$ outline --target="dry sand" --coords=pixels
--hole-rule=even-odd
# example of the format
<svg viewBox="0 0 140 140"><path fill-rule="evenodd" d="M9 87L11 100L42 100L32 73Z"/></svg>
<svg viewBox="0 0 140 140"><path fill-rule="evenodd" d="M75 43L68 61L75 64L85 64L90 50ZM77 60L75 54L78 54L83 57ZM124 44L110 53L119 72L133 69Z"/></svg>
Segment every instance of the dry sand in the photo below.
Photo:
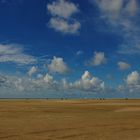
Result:
<svg viewBox="0 0 140 140"><path fill-rule="evenodd" d="M62 100L64 101L56 100L0 100L0 140L140 140L140 100Z"/></svg>

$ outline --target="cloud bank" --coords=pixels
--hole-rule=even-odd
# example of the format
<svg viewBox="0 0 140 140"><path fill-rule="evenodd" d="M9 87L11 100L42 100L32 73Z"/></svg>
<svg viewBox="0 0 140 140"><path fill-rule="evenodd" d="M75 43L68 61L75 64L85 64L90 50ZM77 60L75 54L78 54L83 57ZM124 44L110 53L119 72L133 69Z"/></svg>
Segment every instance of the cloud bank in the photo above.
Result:
<svg viewBox="0 0 140 140"><path fill-rule="evenodd" d="M87 92L98 93L98 92L102 93L104 91L105 87L104 82L97 77L92 77L90 73L87 71L85 71L82 75L80 79L72 82L70 82L65 79L55 80L53 76L49 74L48 73L40 77L21 77L15 76L1 75L0 78L0 89L2 89L3 93L7 92L6 95L7 95L12 92L13 94L18 93L19 95L21 94L30 93L45 92L46 94L50 91L56 91L59 93L61 93L63 91L77 91L82 92L80 91Z"/></svg>

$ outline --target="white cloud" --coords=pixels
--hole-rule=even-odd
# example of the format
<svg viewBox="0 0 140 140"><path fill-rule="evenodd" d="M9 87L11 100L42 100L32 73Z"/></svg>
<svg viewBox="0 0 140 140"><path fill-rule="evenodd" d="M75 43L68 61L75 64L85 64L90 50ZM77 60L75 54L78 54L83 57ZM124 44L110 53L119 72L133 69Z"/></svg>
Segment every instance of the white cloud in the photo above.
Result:
<svg viewBox="0 0 140 140"><path fill-rule="evenodd" d="M126 70L131 68L131 65L125 62L120 61L119 63L118 61L118 66L120 70Z"/></svg>
<svg viewBox="0 0 140 140"><path fill-rule="evenodd" d="M30 93L34 92L41 91L41 92L47 90L56 90L57 88L57 83L53 78L51 75L47 74L46 75L36 79L36 78L21 77L17 76L10 76L6 75L0 76L3 78L0 78L0 89L5 89L8 95L8 92L13 93L11 94L16 93Z"/></svg>
<svg viewBox="0 0 140 140"><path fill-rule="evenodd" d="M4 97L14 95L19 97L22 95L28 95L37 96L32 94L35 93L46 93L46 94L50 91L58 91L58 93L60 93L64 91L80 91L87 92L100 93L104 92L105 87L103 81L96 77L92 77L90 73L87 71L85 71L83 75L82 75L80 79L72 82L68 82L65 78L61 80L55 80L53 76L47 73L46 75L42 75L41 77L37 78L34 77L34 78L14 76L2 75L0 77L0 89L2 92L1 91L0 96L4 93L5 93Z"/></svg>
<svg viewBox="0 0 140 140"><path fill-rule="evenodd" d="M77 34L81 26L80 21L79 23L76 19L75 20L72 16L78 12L79 12L78 5L77 7L74 3L64 0L58 0L54 2L51 2L53 3L47 5L47 9L48 11L51 15L52 16L49 22L48 23L50 24L48 24L50 28L52 28L57 31L62 33L69 34Z"/></svg>
<svg viewBox="0 0 140 140"><path fill-rule="evenodd" d="M43 78L46 83L51 83L49 84L53 83L53 77L51 75L47 74L46 74L44 78Z"/></svg>
<svg viewBox="0 0 140 140"><path fill-rule="evenodd" d="M21 78L18 78L18 79L14 81L15 88L19 91L24 91L26 87L24 87L23 83L21 82L23 82Z"/></svg>
<svg viewBox="0 0 140 140"><path fill-rule="evenodd" d="M28 75L31 76L35 73L37 72L38 68L34 66L32 66L28 72Z"/></svg>
<svg viewBox="0 0 140 140"><path fill-rule="evenodd" d="M138 9L138 4L136 0L129 0L127 4L126 3L125 11L128 15L132 16L135 15Z"/></svg>
<svg viewBox="0 0 140 140"><path fill-rule="evenodd" d="M25 53L24 53L22 48L21 45L15 44L0 44L0 61L1 63L10 62L18 64L32 64L36 62L36 59L32 56Z"/></svg>
<svg viewBox="0 0 140 140"><path fill-rule="evenodd" d="M36 79L32 79L32 86L33 84L32 88L33 86L32 90L37 91L35 90L40 91L55 90L57 89L58 85L57 81L54 80L53 76L47 73L47 74L43 76L44 75L40 75L42 76Z"/></svg>
<svg viewBox="0 0 140 140"><path fill-rule="evenodd" d="M5 90L6 94L11 93L13 93L11 94L18 92L16 91L22 92L27 90L28 91L32 85L32 84L28 82L30 81L22 77L12 76L5 75L1 75L2 78L0 78L0 88L2 92L2 94Z"/></svg>
<svg viewBox="0 0 140 140"><path fill-rule="evenodd" d="M65 0L59 0L55 2L52 2L52 4L48 4L47 7L48 11L54 16L63 17L61 18L66 18L66 19L71 17L71 16L79 11L78 7L73 3Z"/></svg>
<svg viewBox="0 0 140 140"><path fill-rule="evenodd" d="M54 55L53 59L52 59L50 64L48 64L48 68L50 72L58 73L63 74L69 71L69 69L67 65L64 61L63 58L59 57L55 57Z"/></svg>
<svg viewBox="0 0 140 140"><path fill-rule="evenodd" d="M127 76L126 83L129 85L136 85L140 84L140 74L136 71L133 72Z"/></svg>
<svg viewBox="0 0 140 140"><path fill-rule="evenodd" d="M139 37L140 33L138 15L140 13L139 10L139 4L138 0L90 0L94 5L96 4L99 10L100 14L100 18L104 20L104 21L108 26L107 30L108 29L111 29L109 30L115 32L118 34L123 38L123 42L122 43L119 47L118 52L122 54L129 54L140 53L140 45Z"/></svg>
<svg viewBox="0 0 140 140"><path fill-rule="evenodd" d="M81 26L79 22L75 21L72 23L70 23L66 20L59 18L51 18L49 22L49 26L57 31L67 34L70 34L68 33L73 34L74 34L78 33L78 31L80 27Z"/></svg>
<svg viewBox="0 0 140 140"><path fill-rule="evenodd" d="M0 44L0 55L13 55L19 53L23 52L22 51L22 48L18 47L18 45L16 44Z"/></svg>
<svg viewBox="0 0 140 140"><path fill-rule="evenodd" d="M101 65L106 63L106 58L104 52L95 52L93 57L90 62L90 65L97 66Z"/></svg>
<svg viewBox="0 0 140 140"><path fill-rule="evenodd" d="M73 87L80 90L93 91L99 91L103 90L105 86L104 87L104 82L98 78L96 77L92 77L90 73L87 71L85 71L83 75L82 75L80 80L76 81L73 83Z"/></svg>
<svg viewBox="0 0 140 140"><path fill-rule="evenodd" d="M134 34L134 31L131 33L133 34L128 34L128 36L126 36L124 42L121 44L119 49L118 52L119 53L124 55L125 54L131 55L132 54L140 54L140 39L139 41L140 30L138 29L137 28ZM135 27L134 28L132 27L134 30Z"/></svg>
<svg viewBox="0 0 140 140"><path fill-rule="evenodd" d="M93 0L97 5L101 12L103 16L100 17L107 19L110 23L114 25L122 24L122 25L124 26L126 26L121 23L125 22L123 21L127 21L129 17L133 16L137 14L138 5L136 0L125 0L127 1L123 0ZM119 20L120 22L117 21Z"/></svg>
<svg viewBox="0 0 140 140"><path fill-rule="evenodd" d="M71 83L69 83L65 78L63 79L62 79L61 83L61 87L63 90L67 90L71 88Z"/></svg>
<svg viewBox="0 0 140 140"><path fill-rule="evenodd" d="M107 18L109 20L116 20L114 19L118 18L119 15L123 5L123 0L95 0L95 1L97 5L100 9L102 13L104 16L104 18Z"/></svg>
<svg viewBox="0 0 140 140"><path fill-rule="evenodd" d="M119 91L121 92L128 93L135 93L133 94L138 93L140 93L140 75L137 71L133 71L133 72L129 74L125 80L125 81L124 85L120 85L119 87Z"/></svg>
<svg viewBox="0 0 140 140"><path fill-rule="evenodd" d="M140 74L136 71L135 71L131 73L126 77L125 82L124 84L118 87L118 89L114 88L110 88L105 86L104 81L95 76L93 76L87 71L86 71L82 74L81 78L72 82L67 81L65 78L61 80L55 80L55 78L51 75L47 73L46 75L42 75L38 78L21 77L17 76L0 75L0 88L1 92L0 93L0 97L23 97L21 96L28 97L36 97L38 94L40 98L42 93L45 98L49 93L54 92L53 98L57 93L58 97L59 97L63 95L60 93L70 93L69 96L72 93L74 93L76 97L76 93L81 95L82 93L82 97L87 95L90 93L90 98L93 94L97 97L125 97L123 96L132 94L131 98L132 97L139 94L140 88Z"/></svg>

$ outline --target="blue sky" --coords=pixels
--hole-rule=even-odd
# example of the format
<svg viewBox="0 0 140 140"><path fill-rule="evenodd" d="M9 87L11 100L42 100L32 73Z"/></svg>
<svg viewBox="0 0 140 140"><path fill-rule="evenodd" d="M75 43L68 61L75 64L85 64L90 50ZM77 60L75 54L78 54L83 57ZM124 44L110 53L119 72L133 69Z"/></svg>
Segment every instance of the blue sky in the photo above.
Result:
<svg viewBox="0 0 140 140"><path fill-rule="evenodd" d="M138 0L88 0L84 1L76 0L0 0L0 71L0 86L1 90L0 97L82 97L115 97L140 97L139 88L140 90L140 65L138 61L140 58L140 43L139 39L140 31L140 22L139 20L140 8Z"/></svg>

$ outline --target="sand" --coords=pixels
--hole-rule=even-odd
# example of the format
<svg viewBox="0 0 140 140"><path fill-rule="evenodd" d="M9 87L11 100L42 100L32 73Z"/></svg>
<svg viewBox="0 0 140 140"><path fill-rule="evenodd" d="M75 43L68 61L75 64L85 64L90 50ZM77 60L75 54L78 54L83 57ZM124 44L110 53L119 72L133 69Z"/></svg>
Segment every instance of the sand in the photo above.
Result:
<svg viewBox="0 0 140 140"><path fill-rule="evenodd" d="M1 100L0 103L0 140L140 140L140 100L61 100Z"/></svg>

